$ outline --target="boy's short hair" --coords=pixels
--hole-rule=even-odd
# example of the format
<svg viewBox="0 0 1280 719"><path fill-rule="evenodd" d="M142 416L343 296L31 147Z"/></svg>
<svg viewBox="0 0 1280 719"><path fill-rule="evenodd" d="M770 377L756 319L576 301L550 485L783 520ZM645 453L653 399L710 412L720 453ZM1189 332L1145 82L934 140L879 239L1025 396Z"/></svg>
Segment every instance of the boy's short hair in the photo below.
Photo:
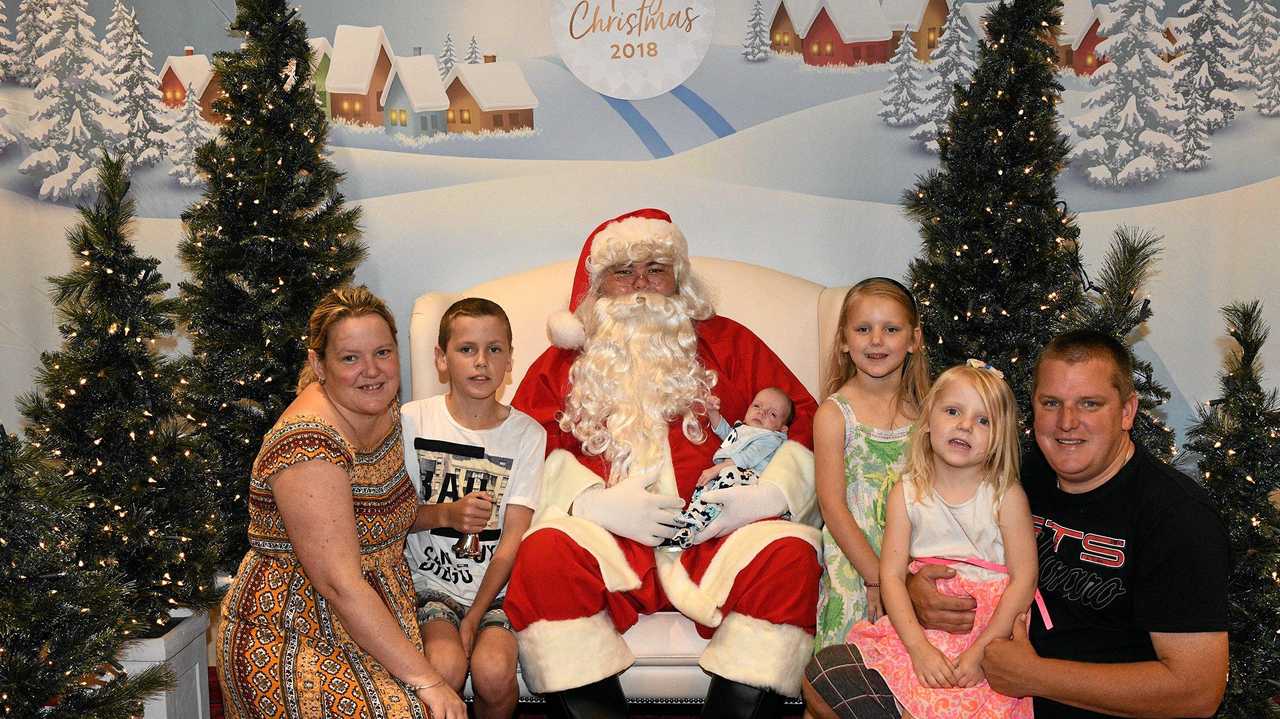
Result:
<svg viewBox="0 0 1280 719"><path fill-rule="evenodd" d="M476 297L469 297L454 302L441 317L437 340L438 346L442 351L447 349L448 342L452 333L452 321L458 317L470 317L474 318L491 317L498 317L505 327L509 346L513 340L511 324L507 315L500 305L490 300Z"/></svg>
<svg viewBox="0 0 1280 719"><path fill-rule="evenodd" d="M1135 393L1134 374L1134 360L1128 348L1118 340L1110 335L1094 329L1077 329L1061 333L1050 340L1037 358L1033 374L1032 393L1034 397L1041 365L1047 360L1060 360L1072 364L1095 359L1110 360L1113 366L1110 383L1118 392L1121 399L1126 400Z"/></svg>

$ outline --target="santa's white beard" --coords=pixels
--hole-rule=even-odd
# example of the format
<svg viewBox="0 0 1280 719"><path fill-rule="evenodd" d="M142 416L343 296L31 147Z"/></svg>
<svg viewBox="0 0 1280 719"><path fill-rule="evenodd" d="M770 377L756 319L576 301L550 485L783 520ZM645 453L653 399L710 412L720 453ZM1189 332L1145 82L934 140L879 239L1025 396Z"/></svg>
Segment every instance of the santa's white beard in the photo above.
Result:
<svg viewBox="0 0 1280 719"><path fill-rule="evenodd" d="M570 389L560 421L561 428L574 434L588 454L601 455L612 464L608 485L635 474L647 475L646 482L655 477L662 461L670 422L681 418L684 435L695 443L704 441L706 435L697 417L704 415L717 377L702 366L697 356L697 338L684 299L645 292L610 298L599 298L583 313L587 334L586 343L570 370Z"/></svg>

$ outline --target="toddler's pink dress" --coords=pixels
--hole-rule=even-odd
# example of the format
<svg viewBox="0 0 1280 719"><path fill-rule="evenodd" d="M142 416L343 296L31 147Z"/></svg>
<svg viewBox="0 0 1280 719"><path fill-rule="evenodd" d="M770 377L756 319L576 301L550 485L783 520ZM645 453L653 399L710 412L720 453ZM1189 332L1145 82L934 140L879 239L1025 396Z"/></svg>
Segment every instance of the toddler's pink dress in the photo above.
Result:
<svg viewBox="0 0 1280 719"><path fill-rule="evenodd" d="M985 482L970 500L960 505L948 505L935 493L930 493L928 502L919 502L909 476L902 479L908 515L912 525L911 556L925 558L976 559L980 566L959 562L952 563L957 576L937 582L941 593L957 596L970 595L978 602L973 630L964 636L936 630L924 630L930 643L953 661L968 648L988 624L1008 582L1008 576L993 569L1004 565L1004 552L993 505L994 489ZM1031 698L1016 699L1002 695L991 689L985 680L970 688L932 689L919 683L906 648L886 615L873 624L863 619L852 628L847 641L858 648L867 666L880 672L900 705L916 719L1030 719L1033 715ZM924 564L913 560L909 571L918 571Z"/></svg>

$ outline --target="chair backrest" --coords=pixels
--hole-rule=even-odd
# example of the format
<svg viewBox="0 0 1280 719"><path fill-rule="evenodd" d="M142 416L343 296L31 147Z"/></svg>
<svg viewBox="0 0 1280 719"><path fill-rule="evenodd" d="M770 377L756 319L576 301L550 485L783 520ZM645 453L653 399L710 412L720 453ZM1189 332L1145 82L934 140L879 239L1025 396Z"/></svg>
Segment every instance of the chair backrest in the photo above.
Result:
<svg viewBox="0 0 1280 719"><path fill-rule="evenodd" d="M715 258L691 257L693 269L711 290L718 313L742 323L765 341L819 400L840 306L847 288L828 288L788 274L752 264ZM511 319L513 334L513 364L508 382L499 398L509 402L530 364L550 345L546 332L546 318L554 311L567 307L575 261L564 261L521 273L499 278L456 293L427 292L416 300L410 322L412 399L420 399L444 392L447 388L434 365L434 353L440 318L452 302L472 295L500 303Z"/></svg>

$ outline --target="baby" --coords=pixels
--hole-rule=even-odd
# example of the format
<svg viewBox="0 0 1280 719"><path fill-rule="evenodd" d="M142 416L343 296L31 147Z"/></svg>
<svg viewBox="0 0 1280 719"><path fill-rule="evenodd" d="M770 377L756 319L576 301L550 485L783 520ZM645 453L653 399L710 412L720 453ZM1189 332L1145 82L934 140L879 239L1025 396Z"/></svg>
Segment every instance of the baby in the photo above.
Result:
<svg viewBox="0 0 1280 719"><path fill-rule="evenodd" d="M794 407L789 397L780 388L770 387L759 392L753 399L743 421L731 427L715 408L708 410L713 430L723 441L713 458L715 463L700 475L689 505L676 519L682 526L671 539L660 545L671 552L691 547L693 538L719 514L721 507L717 504L704 502L701 498L705 492L735 486L755 484L757 475L763 472L777 450L787 438L787 429L794 416Z"/></svg>

